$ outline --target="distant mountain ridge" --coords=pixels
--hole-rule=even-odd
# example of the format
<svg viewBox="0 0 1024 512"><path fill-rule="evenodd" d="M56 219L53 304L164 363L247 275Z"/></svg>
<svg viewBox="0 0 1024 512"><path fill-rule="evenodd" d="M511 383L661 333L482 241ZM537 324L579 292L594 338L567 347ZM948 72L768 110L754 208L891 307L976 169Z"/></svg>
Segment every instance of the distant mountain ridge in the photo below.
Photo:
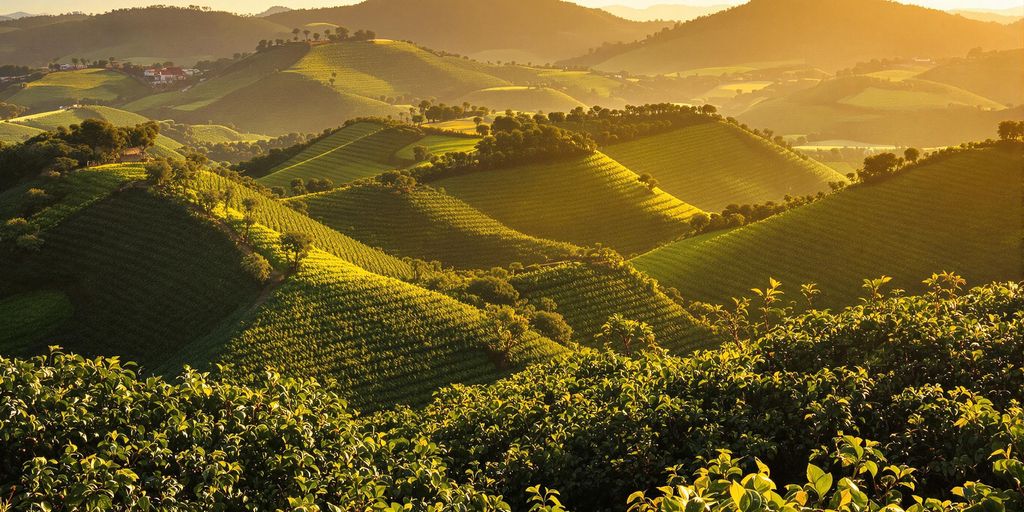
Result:
<svg viewBox="0 0 1024 512"><path fill-rule="evenodd" d="M935 58L964 55L972 48L1009 49L1022 46L1020 28L971 20L942 11L883 0L752 0L747 3L712 15L694 20L636 43L606 47L563 63L591 66L604 71L652 74L665 74L704 67L798 60L808 65L833 70L858 62L879 58Z"/></svg>
<svg viewBox="0 0 1024 512"><path fill-rule="evenodd" d="M602 7L602 9L622 18L637 21L655 21L659 20L680 21L687 21L726 9L730 6L724 3L717 5L658 4L649 6L645 8L638 8L621 5L613 5Z"/></svg>
<svg viewBox="0 0 1024 512"><path fill-rule="evenodd" d="M408 39L430 47L458 53L482 60L498 60L543 63L572 57L607 41L634 41L670 25L666 23L629 21L602 10L588 8L561 0L490 0L483 2L476 0L368 0L355 5L316 9L297 10L270 16L266 19L287 27L300 27L312 23L330 23L343 25L351 29L364 28L375 30L379 37Z"/></svg>

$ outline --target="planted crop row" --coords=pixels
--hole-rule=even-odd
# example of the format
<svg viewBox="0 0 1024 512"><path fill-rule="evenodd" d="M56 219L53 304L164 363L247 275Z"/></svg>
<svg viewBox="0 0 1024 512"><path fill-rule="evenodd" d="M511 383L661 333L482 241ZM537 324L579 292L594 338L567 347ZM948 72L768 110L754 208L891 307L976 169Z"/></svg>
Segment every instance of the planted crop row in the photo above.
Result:
<svg viewBox="0 0 1024 512"><path fill-rule="evenodd" d="M657 179L661 188L685 201L708 211L719 212L730 204L752 204L781 200L787 195L796 196L828 191L830 181L844 181L844 176L811 159L801 159L798 154L784 149L727 123L713 121L602 148L606 153L637 173L649 174Z"/></svg>
<svg viewBox="0 0 1024 512"><path fill-rule="evenodd" d="M730 232L714 234L674 243L633 260L636 267L658 279L662 284L678 288L686 297L721 303L733 296L749 296L749 288L766 286L770 277L781 281L792 300L797 298L801 283L816 282L822 290L821 305L838 306L856 303L864 278L891 275L894 288L921 290L920 281L938 270L957 271L973 283L1021 278L1022 215L1020 206L1022 171L1021 156L1001 149L984 149L957 154L874 185L852 188L813 204Z"/></svg>
<svg viewBox="0 0 1024 512"><path fill-rule="evenodd" d="M573 263L540 270L514 277L512 282L522 295L534 302L547 297L557 302L559 312L574 329L577 338L585 343L591 342L609 317L617 313L629 319L645 322L652 326L658 344L674 353L683 353L715 344L717 340L677 303L628 268L616 270L600 269L577 263Z"/></svg>
<svg viewBox="0 0 1024 512"><path fill-rule="evenodd" d="M688 230L688 219L700 210L659 190L652 191L640 182L637 175L605 155L598 153L590 156L511 168L483 171L440 180L435 185L516 230L542 238L565 241L580 245L605 244L625 254L642 252L679 236Z"/></svg>
<svg viewBox="0 0 1024 512"><path fill-rule="evenodd" d="M337 190L330 193L310 196L307 202L310 214L332 228L374 247L381 247L389 253L432 261L436 260L457 268L490 268L516 262L527 264L563 259L575 252L575 248L568 244L533 237L511 229L462 201L439 191L424 187L402 195L374 184Z"/></svg>

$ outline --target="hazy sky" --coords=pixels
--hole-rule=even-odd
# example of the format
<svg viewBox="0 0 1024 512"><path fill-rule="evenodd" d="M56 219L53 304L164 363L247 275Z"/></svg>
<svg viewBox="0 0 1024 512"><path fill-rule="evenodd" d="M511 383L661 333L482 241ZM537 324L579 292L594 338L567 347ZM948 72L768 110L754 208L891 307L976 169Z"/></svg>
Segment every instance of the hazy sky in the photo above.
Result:
<svg viewBox="0 0 1024 512"><path fill-rule="evenodd" d="M185 5L195 4L206 5L221 10L245 13L260 12L273 5L283 5L294 8L321 7L358 3L354 0L112 0L0 0L0 14L9 12L22 11L34 13L59 13L72 11L101 12L117 7L145 6L154 4ZM905 0L904 3L911 3L944 9L965 8L1001 9L1021 7L1021 0ZM697 5L710 5L743 3L738 0L574 0L581 4L597 7L607 5L629 5L639 7L644 7L655 4L674 3Z"/></svg>

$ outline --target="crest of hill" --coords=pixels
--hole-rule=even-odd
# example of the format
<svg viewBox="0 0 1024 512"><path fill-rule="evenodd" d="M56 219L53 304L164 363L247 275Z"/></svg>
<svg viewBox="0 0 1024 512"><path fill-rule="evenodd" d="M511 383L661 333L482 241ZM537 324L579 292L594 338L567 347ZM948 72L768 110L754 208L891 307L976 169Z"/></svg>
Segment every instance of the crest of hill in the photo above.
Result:
<svg viewBox="0 0 1024 512"><path fill-rule="evenodd" d="M107 59L112 56L121 59L144 58L146 63L157 61L172 61L185 64L251 50L256 40L289 36L291 31L264 18L243 17L228 13L169 7L150 7L146 8L116 10L109 13L38 25L0 34L0 61L13 64L44 66L54 58L84 57L90 59Z"/></svg>
<svg viewBox="0 0 1024 512"><path fill-rule="evenodd" d="M879 57L934 58L964 55L972 48L1007 49L1021 47L1020 30L1008 26L971 20L944 12L885 0L753 0L745 4L705 17L696 19L637 43L608 47L566 62L614 72L623 71L641 74L665 74L712 66L761 62L800 61L810 66L833 70Z"/></svg>
<svg viewBox="0 0 1024 512"><path fill-rule="evenodd" d="M310 23L325 22L351 27L366 27L375 30L380 37L413 40L430 47L443 49L483 60L495 60L543 63L571 57L607 41L633 41L668 25L668 23L628 21L601 10L585 8L574 3L557 0L491 0L484 2L473 0L368 0L355 5L321 9L297 10L271 16L266 19L288 27L300 27Z"/></svg>
<svg viewBox="0 0 1024 512"><path fill-rule="evenodd" d="M978 57L959 59L939 66L922 73L917 78L943 83L963 89L1007 105L1024 105L1024 48L1006 51L986 53Z"/></svg>
<svg viewBox="0 0 1024 512"><path fill-rule="evenodd" d="M127 127L145 123L151 120L138 114L110 107L96 105L79 107L43 112L12 119L0 125L0 133L4 132L3 127L21 126L39 133L43 131L51 131L74 124L78 124L88 119L100 119L105 120L118 127ZM148 150L153 156L172 158L184 158L178 151L184 146L179 142L164 135L158 135L154 146Z"/></svg>
<svg viewBox="0 0 1024 512"><path fill-rule="evenodd" d="M664 133L603 147L602 151L638 174L649 174L658 180L660 189L706 211L719 211L731 204L752 204L781 200L785 195L800 196L830 190L829 182L846 181L844 176L819 163L773 143L724 121L710 121Z"/></svg>
<svg viewBox="0 0 1024 512"><path fill-rule="evenodd" d="M862 294L861 285L864 277L892 276L892 287L914 291L922 288L920 281L938 270L957 272L973 283L1022 279L1020 260L1023 221L1021 208L1022 154L1020 146L975 149L942 156L880 183L853 187L806 206L732 231L721 231L670 244L634 259L631 263L666 286L676 287L687 298L723 304L731 298L748 295L751 288L765 286L772 277L782 282L792 297L802 283L815 282L823 292L817 304L832 307L854 304Z"/></svg>
<svg viewBox="0 0 1024 512"><path fill-rule="evenodd" d="M957 144L964 140L979 140L989 137L993 126L1002 120L1020 118L1019 109L1009 110L997 102L951 85L916 79L894 81L863 75L827 79L814 86L760 102L736 117L754 126L771 126L780 133L812 135L821 139L845 139L931 147Z"/></svg>
<svg viewBox="0 0 1024 512"><path fill-rule="evenodd" d="M80 70L48 73L40 79L28 83L22 88L11 88L12 94L5 96L2 101L28 107L34 111L48 110L81 102L97 102L110 103L121 102L149 94L149 88L133 78L119 71L100 69L84 69Z"/></svg>
<svg viewBox="0 0 1024 512"><path fill-rule="evenodd" d="M575 253L578 248L568 244L538 238L513 230L462 201L432 188L420 187L408 193L399 193L378 185L370 184L340 189L327 193L304 196L310 215L331 227L368 245L382 248L392 254L430 261L440 261L443 265L463 269L506 267L515 261L526 265L564 259Z"/></svg>
<svg viewBox="0 0 1024 512"><path fill-rule="evenodd" d="M568 158L552 162L481 171L443 179L432 184L510 227L533 236L587 246L602 244L625 254L642 252L688 232L688 219L700 210L659 189L651 190L640 181L637 174L604 154L596 153L588 156Z"/></svg>
<svg viewBox="0 0 1024 512"><path fill-rule="evenodd" d="M516 86L504 86L478 90L464 96L460 100L478 105L500 105L507 106L516 110L543 112L566 112L578 107L587 107L584 103L561 91L546 87Z"/></svg>

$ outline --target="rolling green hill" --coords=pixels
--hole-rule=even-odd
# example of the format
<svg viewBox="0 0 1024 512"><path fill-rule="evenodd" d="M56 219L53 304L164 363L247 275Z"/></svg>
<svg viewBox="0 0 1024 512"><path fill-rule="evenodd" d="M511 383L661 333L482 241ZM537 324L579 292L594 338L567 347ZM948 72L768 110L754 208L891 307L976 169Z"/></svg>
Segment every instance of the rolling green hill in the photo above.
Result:
<svg viewBox="0 0 1024 512"><path fill-rule="evenodd" d="M148 122L150 119L134 113L105 106L85 106L38 113L9 120L6 124L15 124L42 131L49 131L74 124L78 124L88 119L102 119L120 127L131 126ZM158 135L155 145L148 151L155 156L174 158L183 158L181 154L177 151L183 147L181 143L164 135Z"/></svg>
<svg viewBox="0 0 1024 512"><path fill-rule="evenodd" d="M971 48L1007 49L1021 47L1020 31L1012 27L970 20L941 11L884 0L753 0L744 4L692 21L635 43L610 46L565 62L612 72L625 71L636 74L668 74L715 66L740 65L753 68L770 67L772 63L789 61L833 71L876 58L938 58L966 55Z"/></svg>
<svg viewBox="0 0 1024 512"><path fill-rule="evenodd" d="M583 245L603 244L626 254L644 251L679 236L688 230L688 218L701 211L660 190L652 191L638 181L638 175L605 155L599 153L591 156L574 158L556 162L477 172L441 180L433 184L510 227L533 236Z"/></svg>
<svg viewBox="0 0 1024 512"><path fill-rule="evenodd" d="M221 125L193 125L188 127L188 136L193 140L207 144L216 144L238 142L248 142L260 140L265 140L270 138L264 135L249 133L241 133L229 127Z"/></svg>
<svg viewBox="0 0 1024 512"><path fill-rule="evenodd" d="M476 145L481 139L474 137L464 137L449 135L427 135L421 139L409 144L395 153L395 158L405 161L413 162L415 158L414 152L415 146L422 146L426 148L430 154L439 155L452 152L469 152L474 150ZM473 125L472 120L469 125Z"/></svg>
<svg viewBox="0 0 1024 512"><path fill-rule="evenodd" d="M985 53L977 57L956 60L936 67L918 75L918 78L951 85L983 96L1007 105L1021 105L1024 101L1024 48L1006 51Z"/></svg>
<svg viewBox="0 0 1024 512"><path fill-rule="evenodd" d="M1002 120L1021 117L1019 109L1010 110L991 100L953 86L917 79L893 81L867 76L846 76L824 81L815 86L768 99L737 115L740 120L754 126L772 126L778 133L789 134L813 135L815 139L842 139L924 147L958 144L965 140L982 140L992 135L992 127Z"/></svg>
<svg viewBox="0 0 1024 512"><path fill-rule="evenodd" d="M101 69L81 69L83 70L52 72L37 80L27 83L24 88L14 89L13 93L5 97L0 92L0 100L28 107L35 111L49 110L82 102L93 102L98 101L106 103L124 102L148 94L151 90L138 80L118 71Z"/></svg>
<svg viewBox="0 0 1024 512"><path fill-rule="evenodd" d="M602 151L637 173L649 174L658 180L660 189L706 211L720 211L729 204L752 204L780 200L787 195L795 196L828 191L830 181L846 181L844 176L810 159L803 159L798 155L725 122L707 122L665 133L604 147Z"/></svg>
<svg viewBox="0 0 1024 512"><path fill-rule="evenodd" d="M938 271L947 270L961 274L972 283L1022 279L1020 262L1022 231L1021 204L1022 159L1019 147L1016 151L991 148L945 156L881 183L852 188L806 206L733 231L715 233L670 244L634 259L633 264L665 285L678 288L686 298L724 303L734 296L749 295L750 288L767 286L770 276L782 282L791 299L798 298L798 286L813 281L824 291L820 303L831 307L853 304L861 293L862 279L886 275L893 277L892 287L914 291L922 289L921 280Z"/></svg>
<svg viewBox="0 0 1024 512"><path fill-rule="evenodd" d="M179 206L141 190L126 190L87 206L43 234L45 242L41 252L12 267L12 261L3 262L5 276L11 277L2 291L10 294L4 302L24 305L37 299L40 291L50 292L55 303L49 306L58 321L38 320L51 325L43 332L26 333L19 339L6 341L3 351L23 353L43 351L47 345L58 343L74 351L89 354L116 354L152 369L189 342L212 329L241 304L255 299L257 286L240 267L241 254L217 229L194 218Z"/></svg>
<svg viewBox="0 0 1024 512"><path fill-rule="evenodd" d="M315 194L301 197L309 206L309 214L332 228L374 247L381 247L390 254L441 262L445 265L465 269L503 267L513 262L528 264L564 259L578 249L568 244L536 238L511 229L456 198L427 187L421 187L408 194L399 194L375 185L362 185L322 194Z"/></svg>
<svg viewBox="0 0 1024 512"><path fill-rule="evenodd" d="M26 139L38 134L44 130L6 121L0 121L0 142L10 144L22 142Z"/></svg>
<svg viewBox="0 0 1024 512"><path fill-rule="evenodd" d="M590 345L597 346L593 338L610 316L618 313L629 319L649 323L654 330L658 344L674 353L683 353L716 345L719 341L678 304L648 282L642 274L628 267L620 269L603 269L579 263L569 263L515 276L511 281L523 296L536 303L545 297L557 302L557 310L573 328L577 338Z"/></svg>
<svg viewBox="0 0 1024 512"><path fill-rule="evenodd" d="M539 111L548 112L555 111L566 112L578 107L587 107L583 103L563 92L546 87L510 86L485 88L462 96L461 100L476 105L485 105L500 109L510 109L522 111Z"/></svg>
<svg viewBox="0 0 1024 512"><path fill-rule="evenodd" d="M422 138L422 134L417 130L406 127L386 128L378 123L362 122L344 128L318 141L258 180L265 185L288 187L293 179L329 178L338 185L378 174L385 170L403 166L401 162L395 159L396 152Z"/></svg>

